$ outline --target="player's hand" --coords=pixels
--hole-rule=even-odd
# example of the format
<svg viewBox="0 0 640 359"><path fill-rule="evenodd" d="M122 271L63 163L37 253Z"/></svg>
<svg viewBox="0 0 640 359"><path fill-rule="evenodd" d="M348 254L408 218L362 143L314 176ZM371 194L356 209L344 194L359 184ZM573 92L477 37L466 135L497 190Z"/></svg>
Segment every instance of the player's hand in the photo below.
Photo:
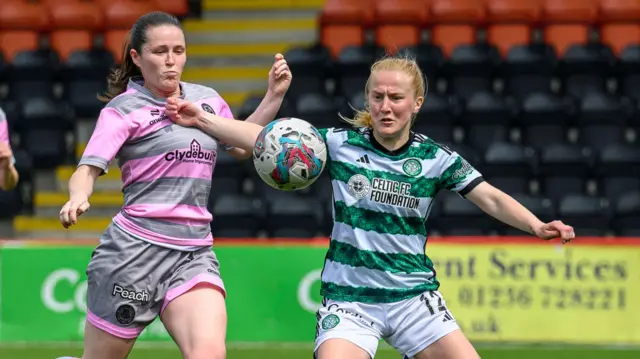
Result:
<svg viewBox="0 0 640 359"><path fill-rule="evenodd" d="M279 53L275 55L274 63L269 72L268 88L268 92L269 92L277 96L284 96L288 90L292 80L292 74L284 57L282 54Z"/></svg>
<svg viewBox="0 0 640 359"><path fill-rule="evenodd" d="M535 230L535 234L539 237L545 240L549 240L559 238L561 239L563 244L572 241L575 237L575 233L573 227L565 224L561 221L557 220L542 225Z"/></svg>
<svg viewBox="0 0 640 359"><path fill-rule="evenodd" d="M13 154L11 148L8 144L4 142L0 142L0 160L8 160L12 158Z"/></svg>
<svg viewBox="0 0 640 359"><path fill-rule="evenodd" d="M75 195L63 206L59 214L60 220L64 228L68 228L73 225L77 223L78 217L88 210L90 206L89 202L87 197L82 195Z"/></svg>
<svg viewBox="0 0 640 359"><path fill-rule="evenodd" d="M188 101L173 97L167 99L166 110L166 115L174 122L185 127L192 127L196 125L198 117L201 115L202 110L200 107L189 101Z"/></svg>

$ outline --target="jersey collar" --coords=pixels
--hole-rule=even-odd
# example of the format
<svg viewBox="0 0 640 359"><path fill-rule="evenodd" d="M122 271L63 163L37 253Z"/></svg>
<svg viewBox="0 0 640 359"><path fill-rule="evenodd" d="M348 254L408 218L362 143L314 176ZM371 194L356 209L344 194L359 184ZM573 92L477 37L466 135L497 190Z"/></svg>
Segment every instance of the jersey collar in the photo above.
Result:
<svg viewBox="0 0 640 359"><path fill-rule="evenodd" d="M372 131L369 131L369 139L373 147L379 151L388 155L393 156L397 156L405 153L409 149L411 145L414 140L415 134L412 130L410 133L409 138L407 142L397 149L392 151L384 147L377 141L373 135Z"/></svg>
<svg viewBox="0 0 640 359"><path fill-rule="evenodd" d="M158 98L153 95L148 89L144 87L144 78L141 76L134 76L129 79L128 88L133 88L137 91L157 101L166 102L166 98ZM185 88L182 82L180 82L180 87L181 93L180 98L183 99L185 98Z"/></svg>

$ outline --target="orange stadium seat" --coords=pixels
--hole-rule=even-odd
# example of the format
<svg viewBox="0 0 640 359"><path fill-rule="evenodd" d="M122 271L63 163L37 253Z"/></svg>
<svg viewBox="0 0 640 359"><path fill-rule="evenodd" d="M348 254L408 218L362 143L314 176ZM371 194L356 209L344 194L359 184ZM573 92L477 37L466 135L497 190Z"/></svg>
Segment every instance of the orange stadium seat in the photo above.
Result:
<svg viewBox="0 0 640 359"><path fill-rule="evenodd" d="M631 44L637 45L640 44L640 0L600 0L599 18L601 41L612 49L616 55L619 55L625 47Z"/></svg>
<svg viewBox="0 0 640 359"><path fill-rule="evenodd" d="M388 53L392 54L402 47L417 45L421 39L421 30L426 24L428 16L427 0L375 0L375 40L377 44L385 48Z"/></svg>
<svg viewBox="0 0 640 359"><path fill-rule="evenodd" d="M104 21L102 13L97 5L89 2L67 2L49 6L53 26L53 30L50 36L52 48L56 51L62 60L66 60L69 55L74 51L79 50L87 50L91 48L93 44L93 37L94 33L101 31L104 25Z"/></svg>
<svg viewBox="0 0 640 359"><path fill-rule="evenodd" d="M177 16L183 16L187 15L189 9L187 0L173 0L169 1L165 0L155 0L155 6L156 10L163 11L171 14Z"/></svg>
<svg viewBox="0 0 640 359"><path fill-rule="evenodd" d="M332 56L337 56L342 49L350 45L362 45L364 42L365 28L372 22L373 16L373 11L372 0L327 0L320 16L320 31L321 43L330 50Z"/></svg>
<svg viewBox="0 0 640 359"><path fill-rule="evenodd" d="M155 6L153 3L146 1L136 1L132 0L126 1L121 0L119 1L103 3L102 8L103 6L105 17L105 24L108 29L130 29L139 17L147 13L155 10Z"/></svg>
<svg viewBox="0 0 640 359"><path fill-rule="evenodd" d="M549 44L555 49L557 53L560 57L571 44L586 44L589 39L589 29L595 22L597 18L598 8L597 2L593 0L545 0L542 6L542 13L544 37L544 41Z"/></svg>
<svg viewBox="0 0 640 359"><path fill-rule="evenodd" d="M485 15L484 3L480 0L433 0L431 3L431 21L433 24L431 31L432 43L441 47L444 55L449 56L455 47L465 44L471 44L476 42L476 27L484 21Z"/></svg>
<svg viewBox="0 0 640 359"><path fill-rule="evenodd" d="M34 3L29 3L17 1L3 2L0 2L0 47L6 59L11 61L16 54L22 51L29 50L33 50L39 48L39 43L40 33L49 29L49 16L43 5Z"/></svg>
<svg viewBox="0 0 640 359"><path fill-rule="evenodd" d="M118 29L114 30L109 30L105 32L104 39L104 46L106 50L110 52L113 56L117 64L121 63L123 56L123 48L124 40L128 35L129 30L123 29Z"/></svg>
<svg viewBox="0 0 640 359"><path fill-rule="evenodd" d="M531 40L533 26L537 24L540 14L540 5L534 1L512 0L487 0L487 41L498 48L503 56L506 55L510 48L517 45L522 45L529 44Z"/></svg>

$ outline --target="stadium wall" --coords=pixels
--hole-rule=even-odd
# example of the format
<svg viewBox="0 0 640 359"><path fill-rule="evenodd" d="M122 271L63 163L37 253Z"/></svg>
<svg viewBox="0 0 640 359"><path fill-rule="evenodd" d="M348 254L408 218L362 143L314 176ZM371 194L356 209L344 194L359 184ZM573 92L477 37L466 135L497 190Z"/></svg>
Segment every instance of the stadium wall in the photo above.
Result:
<svg viewBox="0 0 640 359"><path fill-rule="evenodd" d="M640 238L581 238L569 245L518 237L448 237L430 239L428 252L435 264L442 291L453 314L473 342L547 343L609 345L640 345L640 312L635 309L640 300ZM221 262L221 270L228 292L228 342L312 342L315 331L315 311L320 304L319 281L328 241L323 238L310 241L284 240L266 241L218 239L215 250ZM86 307L86 266L96 243L92 241L23 241L11 240L0 243L0 342L59 342L81 341ZM140 339L144 341L171 341L161 323L157 320L145 330Z"/></svg>

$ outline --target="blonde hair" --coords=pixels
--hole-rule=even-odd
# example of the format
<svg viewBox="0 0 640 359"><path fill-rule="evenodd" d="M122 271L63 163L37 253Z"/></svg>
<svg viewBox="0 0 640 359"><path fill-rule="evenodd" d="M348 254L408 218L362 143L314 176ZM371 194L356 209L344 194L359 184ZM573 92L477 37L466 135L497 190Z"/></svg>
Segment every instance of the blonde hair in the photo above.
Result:
<svg viewBox="0 0 640 359"><path fill-rule="evenodd" d="M347 118L340 114L339 115L341 119L357 128L372 128L372 119L369 108L368 99L372 76L377 71L397 71L405 73L412 78L412 84L415 92L414 93L415 98L426 96L427 87L427 83L423 74L416 61L408 56L402 57L386 57L379 60L371 66L370 74L365 86L365 109L359 110L352 107L356 113L353 118Z"/></svg>

